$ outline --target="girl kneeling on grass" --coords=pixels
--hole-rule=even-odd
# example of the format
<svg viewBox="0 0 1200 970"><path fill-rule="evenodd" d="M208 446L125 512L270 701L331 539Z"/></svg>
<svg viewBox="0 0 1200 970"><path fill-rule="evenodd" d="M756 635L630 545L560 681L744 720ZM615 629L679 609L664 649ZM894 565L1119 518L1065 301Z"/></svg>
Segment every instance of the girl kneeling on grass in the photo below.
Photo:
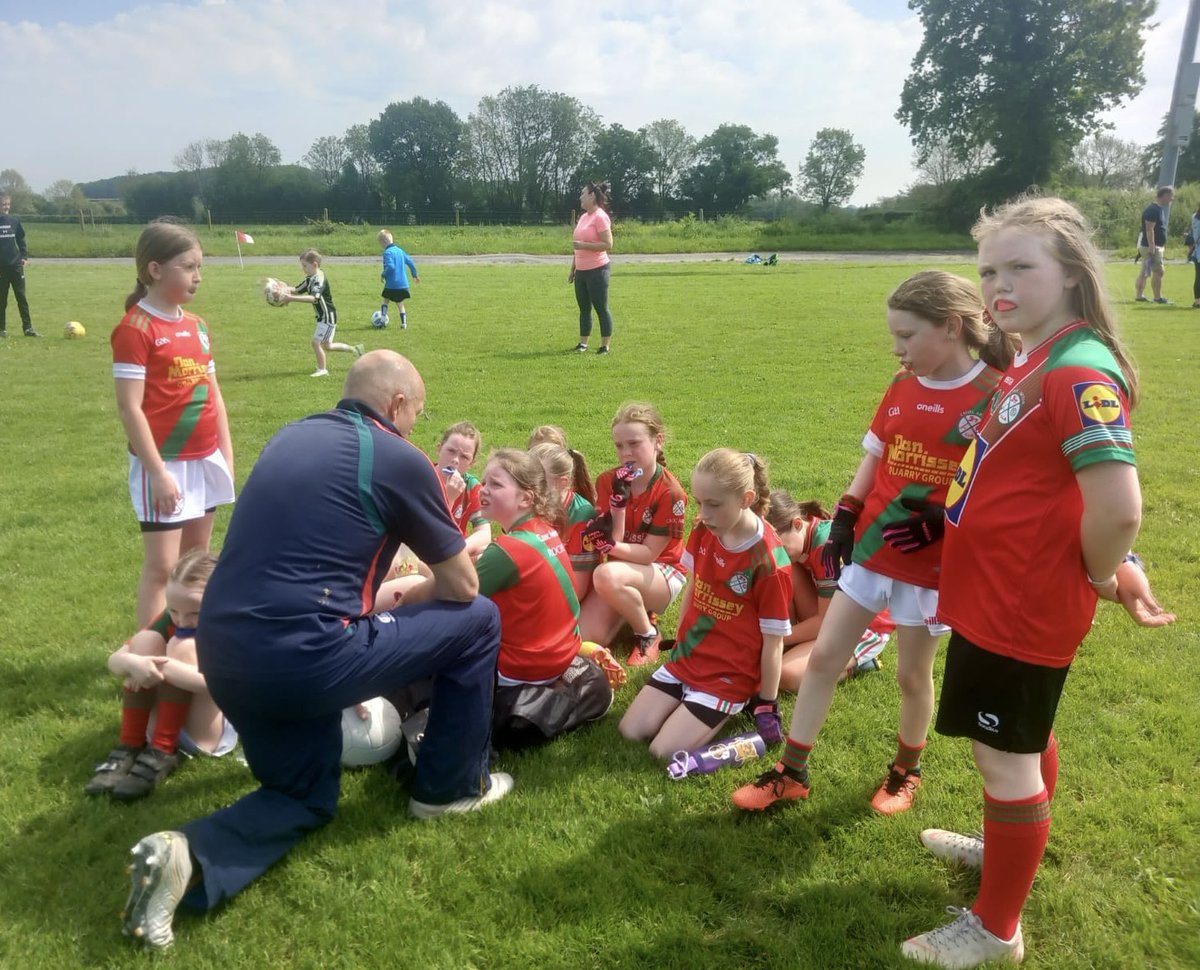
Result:
<svg viewBox="0 0 1200 970"><path fill-rule="evenodd" d="M947 498L941 615L952 626L936 726L940 734L971 739L974 758L983 780L983 851L979 896L951 924L905 941L901 949L910 958L943 966L973 967L993 959L1021 960L1025 952L1020 917L1046 846L1059 757L1051 728L1068 670L1093 619L1098 597L1126 602L1121 567L1140 525L1141 499L1128 416L1137 399L1137 376L1118 336L1116 321L1103 285L1104 267L1085 217L1062 199L1020 199L980 218L974 228L983 301L1000 330L1020 338L1021 347L983 418Z"/></svg>
<svg viewBox="0 0 1200 970"><path fill-rule="evenodd" d="M690 483L699 508L682 561L691 576L684 598L678 640L666 663L655 672L630 705L618 728L626 739L649 741L651 755L663 760L704 745L757 694L753 709L759 732L768 745L782 740L777 698L784 635L790 628L791 564L775 531L760 517L766 510L769 490L765 465L752 455L717 448L698 462Z"/></svg>
<svg viewBox="0 0 1200 970"><path fill-rule="evenodd" d="M601 668L578 655L582 645L579 628L579 604L572 585L570 560L555 525L563 520L559 496L549 488L540 462L525 451L501 448L488 458L480 495L483 512L504 530L477 559L480 594L489 597L500 610L501 640L497 663L497 685L493 716L494 743L499 747L521 746L541 741L606 713L612 702L612 690ZM567 698L564 705L554 694Z"/></svg>
<svg viewBox="0 0 1200 970"><path fill-rule="evenodd" d="M687 575L681 565L687 495L677 480L666 468L663 453L665 430L661 416L652 405L638 403L622 406L612 420L612 435L620 466L598 476L596 506L602 513L585 530L585 540L604 558L593 573L593 588L582 604L580 622L583 639L608 646L625 622L635 634L627 665L634 667L653 663L658 657L661 634L649 613L663 614L682 591Z"/></svg>
<svg viewBox="0 0 1200 970"><path fill-rule="evenodd" d="M831 526L828 514L818 500L798 503L786 491L772 490L766 516L767 521L776 530L794 567L792 575L793 590L790 632L785 636L781 681L781 690L793 692L799 689L829 603L837 588L837 579L824 567L823 552ZM879 659L896 627L885 609L875 617L860 638L839 681L881 668Z"/></svg>
<svg viewBox="0 0 1200 970"><path fill-rule="evenodd" d="M809 796L807 760L832 703L835 687L866 627L885 606L899 628L896 678L901 690L897 752L884 781L871 800L873 810L888 815L907 810L921 781L920 760L934 708L933 665L939 637L947 630L938 623L938 586L944 499L983 409L999 381L999 371L971 355L973 349L1000 366L1012 356L1008 339L987 324L972 282L944 272L927 270L906 280L888 298L887 325L902 367L893 378L862 443L866 453L847 492L840 498L824 552L824 566L840 583L829 604L797 696L784 756L776 766L732 795L735 806L753 811Z"/></svg>
<svg viewBox="0 0 1200 970"><path fill-rule="evenodd" d="M124 679L119 744L109 754L85 788L86 794L110 794L118 800L131 801L149 794L178 764L177 748L188 754L203 754L220 757L232 750L237 741L237 732L215 704L196 663L195 630L203 593L217 558L201 548L186 552L171 569L166 587L167 610L147 628L140 631L108 658L108 669Z"/></svg>

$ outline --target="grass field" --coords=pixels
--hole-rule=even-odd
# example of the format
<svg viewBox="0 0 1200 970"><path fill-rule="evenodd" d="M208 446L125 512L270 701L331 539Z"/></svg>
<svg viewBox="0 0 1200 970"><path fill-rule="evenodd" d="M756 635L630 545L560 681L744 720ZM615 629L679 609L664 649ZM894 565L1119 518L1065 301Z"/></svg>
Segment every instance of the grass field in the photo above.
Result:
<svg viewBox="0 0 1200 970"><path fill-rule="evenodd" d="M617 253L735 252L810 251L930 251L969 250L972 246L969 236L900 222L874 227L845 220L824 225L753 221L727 217L704 221L692 217L657 225L617 219L614 229ZM424 255L469 255L495 253L570 255L570 229L567 225L517 226L474 224L461 226L415 226L393 225L397 243L418 260ZM303 225L236 226L254 237L254 245L242 247L245 255L293 257L312 245L326 255L351 256L378 255L377 226L331 225L327 234ZM26 223L27 237L33 257L90 257L133 256L141 225L92 225ZM206 255L236 255L233 226L197 227Z"/></svg>
<svg viewBox="0 0 1200 970"><path fill-rule="evenodd" d="M406 795L378 770L346 776L339 817L218 913L177 919L177 945L161 964L179 967L714 967L901 967L899 940L945 922L944 905L971 903L977 879L929 859L916 837L926 827L978 828L982 793L965 742L932 738L916 808L892 820L874 816L866 805L894 750L896 692L890 651L884 672L843 685L814 755L812 799L770 817L738 817L727 795L767 762L674 784L642 747L621 742L615 727L644 674L623 690L606 720L537 752L500 760L518 781L512 797L481 814L422 825L405 817ZM133 280L132 265L41 265L29 286L42 342L12 336L0 346L3 526L0 530L0 967L142 967L144 958L119 937L116 913L124 901L127 848L142 835L211 811L249 790L249 773L233 761L185 764L152 798L129 806L84 797L82 787L117 735L118 690L103 661L131 630L140 547L126 492L123 436L115 413L107 338ZM369 329L378 283L373 267L334 267L330 274L341 316L340 339L402 350L427 380L429 422L419 421L413 437L424 448L452 421L474 419L490 445L521 444L536 423L562 423L597 472L613 462L607 424L620 402L642 398L658 404L669 424L668 462L686 484L692 463L708 448L725 444L769 458L774 483L798 496L834 500L854 472L862 434L892 369L881 309L886 293L916 266L831 264L764 269L724 263L617 266L611 291L618 330L611 357L572 355L576 312L563 267L430 267L410 306L409 331ZM1131 303L1131 266L1110 269L1127 335L1141 366L1145 399L1134 420L1146 511L1140 549L1162 602L1181 616L1174 628L1137 629L1119 608L1104 603L1070 677L1057 725L1063 762L1048 853L1024 917L1030 968L1184 968L1200 966L1200 694L1195 681L1198 641L1196 448L1181 431L1197 405L1200 312ZM194 309L209 320L242 482L267 438L285 422L334 404L349 355L331 356L332 379L313 380L308 307L267 308L253 289L258 274L297 275L294 260L272 268L209 267ZM70 318L86 324L86 340L63 341L60 326ZM1184 274L1171 271L1166 293L1186 305Z"/></svg>

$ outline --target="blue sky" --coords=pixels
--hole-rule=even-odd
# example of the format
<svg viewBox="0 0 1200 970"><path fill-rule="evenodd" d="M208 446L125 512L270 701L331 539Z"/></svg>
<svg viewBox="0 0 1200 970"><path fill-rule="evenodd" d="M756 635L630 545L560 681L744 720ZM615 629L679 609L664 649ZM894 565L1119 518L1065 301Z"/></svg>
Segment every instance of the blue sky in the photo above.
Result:
<svg viewBox="0 0 1200 970"><path fill-rule="evenodd" d="M173 168L173 157L191 140L262 131L280 147L285 161L298 161L314 140L376 117L389 102L419 96L444 100L465 119L481 98L511 85L532 84L574 95L608 122L635 128L658 118L676 118L698 139L726 121L778 136L781 158L794 175L817 129L848 128L867 151L865 175L852 202L862 204L899 191L913 180L908 133L894 118L901 86L921 37L920 24L903 0L607 0L340 0L186 0L177 4L128 0L0 0L0 84L9 93L0 168L16 168L39 192L59 178L83 181L125 173ZM1166 0L1146 41L1146 85L1136 101L1111 115L1119 137L1149 143L1168 107L1186 3Z"/></svg>

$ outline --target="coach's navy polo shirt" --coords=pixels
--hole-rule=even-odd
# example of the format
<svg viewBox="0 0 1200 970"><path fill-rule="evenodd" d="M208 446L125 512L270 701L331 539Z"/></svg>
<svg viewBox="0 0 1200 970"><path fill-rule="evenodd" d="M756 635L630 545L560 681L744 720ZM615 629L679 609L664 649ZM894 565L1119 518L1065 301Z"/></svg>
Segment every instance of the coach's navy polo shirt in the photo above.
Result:
<svg viewBox="0 0 1200 970"><path fill-rule="evenodd" d="M204 593L197 634L200 669L205 673L256 678L319 673L326 655L369 609L401 541L423 561L437 564L464 549L464 539L449 514L440 478L426 455L402 437L394 426L360 401L346 399L330 412L313 415L284 427L268 442L239 495L219 561Z"/></svg>

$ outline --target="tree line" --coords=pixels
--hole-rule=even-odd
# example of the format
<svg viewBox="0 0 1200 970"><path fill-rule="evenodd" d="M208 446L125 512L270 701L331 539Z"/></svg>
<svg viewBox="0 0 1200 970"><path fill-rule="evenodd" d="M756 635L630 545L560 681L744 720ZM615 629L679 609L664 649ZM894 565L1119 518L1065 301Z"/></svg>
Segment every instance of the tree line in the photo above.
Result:
<svg viewBox="0 0 1200 970"><path fill-rule="evenodd" d="M29 203L46 211L74 211L86 196L116 195L137 219L168 213L199 219L206 210L228 219L328 210L334 219L385 212L422 220L459 213L534 221L563 218L575 207L578 188L585 180L609 180L618 216L666 216L700 210L715 214L752 210L793 213L802 205L825 213L849 200L862 176L866 153L848 129L831 127L819 130L794 175L780 158L776 136L727 122L698 140L674 119L658 119L635 130L603 121L594 110L571 95L525 84L483 98L465 120L443 101L417 97L388 105L375 120L317 138L297 164L283 164L278 148L263 133L190 143L174 158L178 171L125 177L82 186L60 182ZM1144 82L1141 36L1156 8L1155 0L1010 0L1001 6L948 0L909 0L925 31L900 95L896 117L911 130L918 179L884 206L922 213L934 224L957 229L969 224L981 207L1035 187L1050 191L1143 189L1156 179L1165 139L1165 122L1156 143L1143 147L1106 132L1101 114L1135 94ZM1194 138L1179 160L1178 182L1200 180L1200 141ZM0 187L22 190L19 173L0 172Z"/></svg>

